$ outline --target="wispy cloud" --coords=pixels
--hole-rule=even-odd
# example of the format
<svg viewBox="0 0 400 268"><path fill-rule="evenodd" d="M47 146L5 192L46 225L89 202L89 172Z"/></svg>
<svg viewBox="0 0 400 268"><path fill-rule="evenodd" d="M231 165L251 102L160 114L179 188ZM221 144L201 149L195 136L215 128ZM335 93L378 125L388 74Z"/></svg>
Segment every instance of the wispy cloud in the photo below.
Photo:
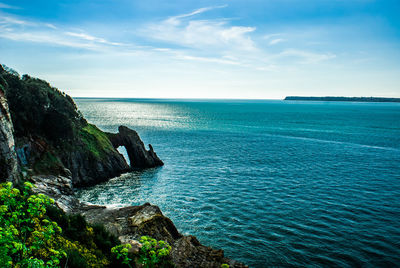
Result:
<svg viewBox="0 0 400 268"><path fill-rule="evenodd" d="M294 49L289 49L280 53L275 57L278 58L285 58L289 57L299 58L301 59L301 63L316 63L332 59L336 57L336 55L332 53L319 53L300 50Z"/></svg>
<svg viewBox="0 0 400 268"><path fill-rule="evenodd" d="M56 26L50 23L45 23L44 25L48 27L49 28L54 29L58 29Z"/></svg>
<svg viewBox="0 0 400 268"><path fill-rule="evenodd" d="M229 25L229 21L225 19L193 19L192 16L203 13L210 10L227 7L227 5L222 6L218 6L201 8L189 13L170 17L162 21L148 25L142 32L146 37L163 41L177 45L185 46L189 48L204 49L209 49L212 47L216 49L255 50L255 44L248 34L254 32L257 28L246 26L233 26Z"/></svg>
<svg viewBox="0 0 400 268"><path fill-rule="evenodd" d="M209 18L205 19L200 15L208 11L218 8L224 8L228 6L214 6L201 8L188 13L169 17L158 22L145 25L141 31L142 37L152 40L156 40L159 44L163 44L167 48L157 50L161 53L168 53L176 58L180 60L184 60L240 66L244 68L250 68L261 71L275 71L282 67L290 62L291 69L297 64L314 64L335 58L335 54L311 51L300 47L297 43L289 42L291 38L285 33L280 32L268 34L262 33L257 33L256 26L251 26L237 25L237 22L226 18ZM275 45L285 42L285 46L284 50L277 50L282 46ZM268 46L264 45L266 40Z"/></svg>
<svg viewBox="0 0 400 268"><path fill-rule="evenodd" d="M164 55L172 60L189 61L236 66L240 68L248 68L261 71L275 71L288 62L293 66L297 63L304 64L314 64L335 58L333 53L322 53L303 49L288 42L295 37L282 33L265 34L257 32L257 28L252 25L240 25L238 21L222 17L204 19L204 13L217 9L226 8L227 5L200 8L188 13L167 17L160 21L143 24L139 36L123 36L122 41L117 41L80 29L75 29L67 26L32 20L28 18L15 16L4 12L0 12L0 38L23 42L41 43L53 46L58 46L76 48L102 52L108 52L114 55L129 55L129 57L144 53L151 55ZM154 45L139 46L134 44L147 43L150 39ZM280 46L275 46L285 41L285 49Z"/></svg>
<svg viewBox="0 0 400 268"><path fill-rule="evenodd" d="M225 8L229 5L223 5L219 6L215 6L200 8L189 13L175 16L170 17L168 20L175 20L187 17L189 17L206 12L207 11L213 10L214 9Z"/></svg>
<svg viewBox="0 0 400 268"><path fill-rule="evenodd" d="M19 7L6 4L0 2L0 9L20 9Z"/></svg>
<svg viewBox="0 0 400 268"><path fill-rule="evenodd" d="M269 43L269 45L276 45L277 44L285 41L285 39L279 38L275 39L272 39Z"/></svg>
<svg viewBox="0 0 400 268"><path fill-rule="evenodd" d="M53 24L47 23L35 22L10 15L2 13L0 16L0 27L2 30L0 33L0 38L10 39L10 40L26 42L44 43L52 45L62 46L95 50L104 48L108 46L119 46L123 45L122 43L109 41L104 38L97 37L87 33L83 32L78 33L69 31L60 31L63 30Z"/></svg>
<svg viewBox="0 0 400 268"><path fill-rule="evenodd" d="M177 58L179 59L186 60L204 62L216 63L223 64L236 65L240 65L240 63L236 61L221 58L205 57L201 57L186 55L179 55Z"/></svg>
<svg viewBox="0 0 400 268"><path fill-rule="evenodd" d="M106 44L115 46L119 46L123 45L122 43L114 42L107 41L106 39L93 36L85 33L66 32L64 33L68 36L76 37L82 40L84 40L97 43Z"/></svg>
<svg viewBox="0 0 400 268"><path fill-rule="evenodd" d="M10 25L8 26L17 25L28 25L32 26L36 25L35 23L24 20L11 16L6 15L4 14L0 14L0 25Z"/></svg>

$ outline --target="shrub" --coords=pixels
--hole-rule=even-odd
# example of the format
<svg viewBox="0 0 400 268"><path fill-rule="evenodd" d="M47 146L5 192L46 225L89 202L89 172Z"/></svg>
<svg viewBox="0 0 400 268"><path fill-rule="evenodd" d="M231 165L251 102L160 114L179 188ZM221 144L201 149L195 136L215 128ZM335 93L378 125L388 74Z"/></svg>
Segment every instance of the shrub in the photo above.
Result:
<svg viewBox="0 0 400 268"><path fill-rule="evenodd" d="M46 210L45 207L55 201L41 194L36 195L28 193L32 185L26 182L21 192L18 188L13 188L12 183L8 183L0 184L0 267L20 266L51 267L57 267L61 259L67 255L62 246L60 235L62 231L56 222L50 221L45 217Z"/></svg>
<svg viewBox="0 0 400 268"><path fill-rule="evenodd" d="M171 246L166 242L161 240L159 241L150 237L146 236L142 236L139 242L143 245L140 250L138 262L145 267L166 267L171 266L169 255L171 250Z"/></svg>
<svg viewBox="0 0 400 268"><path fill-rule="evenodd" d="M131 247L131 245L130 244L126 244L124 245L120 245L116 246L111 249L112 255L113 253L116 258L116 259L121 261L121 263L126 265L131 268L132 267L131 264L132 260L129 256L129 252L128 252Z"/></svg>
<svg viewBox="0 0 400 268"><path fill-rule="evenodd" d="M173 267L170 260L171 246L166 242L145 236L141 237L140 241L142 245L139 254L135 255L129 252L130 245L121 245L118 239L106 231L103 226L97 225L92 226L80 215L67 215L61 210L52 205L54 201L43 194L31 194L32 183L26 182L16 188L10 183L0 184L0 267L94 267Z"/></svg>
<svg viewBox="0 0 400 268"><path fill-rule="evenodd" d="M81 215L67 215L61 210L53 206L54 201L41 193L37 195L30 192L32 184L26 182L18 189L13 187L12 183L6 183L0 184L0 267L105 267L109 266L111 257L111 248L119 243L118 239L106 232L102 226L90 226Z"/></svg>

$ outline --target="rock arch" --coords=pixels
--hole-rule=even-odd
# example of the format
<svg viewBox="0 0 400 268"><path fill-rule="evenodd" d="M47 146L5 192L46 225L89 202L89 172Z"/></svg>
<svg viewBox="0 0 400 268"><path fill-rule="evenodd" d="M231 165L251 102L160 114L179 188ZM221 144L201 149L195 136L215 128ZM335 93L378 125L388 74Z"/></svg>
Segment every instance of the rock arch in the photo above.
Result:
<svg viewBox="0 0 400 268"><path fill-rule="evenodd" d="M108 136L114 148L116 149L120 146L125 146L130 162L132 168L148 168L160 166L164 165L163 161L159 159L157 155L154 151L150 143L149 146L149 150L146 150L143 142L140 138L136 131L132 130L125 126L120 126L118 129L118 133L108 133Z"/></svg>

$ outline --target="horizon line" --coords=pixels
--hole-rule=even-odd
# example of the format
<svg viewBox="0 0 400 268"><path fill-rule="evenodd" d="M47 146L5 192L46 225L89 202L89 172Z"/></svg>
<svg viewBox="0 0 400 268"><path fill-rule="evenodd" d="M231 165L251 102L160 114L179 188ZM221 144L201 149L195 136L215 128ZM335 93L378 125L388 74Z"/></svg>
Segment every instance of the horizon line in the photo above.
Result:
<svg viewBox="0 0 400 268"><path fill-rule="evenodd" d="M147 99L152 100L150 99L161 100L284 100L284 98L204 98L192 97L194 98L186 97L173 97L169 98L161 97L80 97L70 96L74 99Z"/></svg>

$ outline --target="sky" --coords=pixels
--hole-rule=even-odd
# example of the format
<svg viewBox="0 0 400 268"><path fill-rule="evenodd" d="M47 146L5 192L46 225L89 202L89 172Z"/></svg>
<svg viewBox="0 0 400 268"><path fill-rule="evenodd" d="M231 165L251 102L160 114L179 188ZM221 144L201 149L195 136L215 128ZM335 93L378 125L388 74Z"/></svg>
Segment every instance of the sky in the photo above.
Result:
<svg viewBox="0 0 400 268"><path fill-rule="evenodd" d="M0 62L16 70L21 74L28 74L48 81L54 86L74 97L185 98L279 99L289 95L304 96L367 96L400 97L400 1L346 0L224 0L216 1L106 0L89 1L67 0L48 1L36 0L0 0Z"/></svg>

